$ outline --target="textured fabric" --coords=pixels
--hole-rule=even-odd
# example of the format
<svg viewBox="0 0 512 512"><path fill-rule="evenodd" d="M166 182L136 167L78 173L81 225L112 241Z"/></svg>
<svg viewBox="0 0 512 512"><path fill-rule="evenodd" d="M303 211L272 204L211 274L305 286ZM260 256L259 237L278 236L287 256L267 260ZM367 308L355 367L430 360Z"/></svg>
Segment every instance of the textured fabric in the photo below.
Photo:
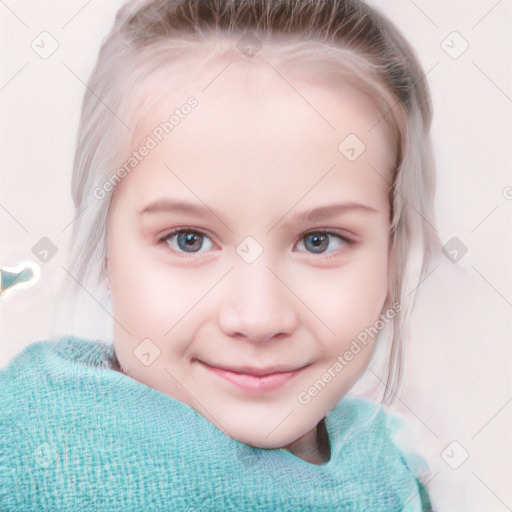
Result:
<svg viewBox="0 0 512 512"><path fill-rule="evenodd" d="M331 449L331 459L322 466L311 464L282 449L259 449L250 447L230 438L192 408L113 369L114 354L112 346L96 341L68 337L33 343L20 353L0 373L0 507L2 511L160 511L365 511L377 512L429 510L428 496L403 454L393 442L390 415L370 402L346 396L325 418Z"/></svg>

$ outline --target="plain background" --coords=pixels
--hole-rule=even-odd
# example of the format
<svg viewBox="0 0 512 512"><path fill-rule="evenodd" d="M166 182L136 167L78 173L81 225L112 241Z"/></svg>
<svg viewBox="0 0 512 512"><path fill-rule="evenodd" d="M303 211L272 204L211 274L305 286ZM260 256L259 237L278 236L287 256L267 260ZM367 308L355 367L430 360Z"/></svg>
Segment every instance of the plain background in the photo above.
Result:
<svg viewBox="0 0 512 512"><path fill-rule="evenodd" d="M512 407L511 364L511 243L512 177L511 138L512 114L511 0L473 1L373 1L401 30L417 51L431 88L434 106L433 136L438 172L436 207L438 230L443 245L456 236L469 250L457 264L442 255L420 287L412 325L406 385L393 407L410 422L416 448L426 457L431 470L430 491L437 511L512 511L511 430ZM0 235L2 242L0 265L7 268L25 261L37 261L31 249L42 237L48 237L59 250L48 263L40 263L41 278L34 287L7 295L0 304L1 322L0 368L30 343L70 330L54 312L54 301L67 261L66 249L74 215L70 195L71 165L82 97L102 39L108 33L121 0L44 1L0 0L0 37L3 50L0 77L1 146ZM108 319L96 302L85 297L84 313L73 327L76 335L108 337ZM44 30L59 43L58 50L45 60L30 47ZM467 44L467 51L453 58ZM454 469L467 454L467 460Z"/></svg>

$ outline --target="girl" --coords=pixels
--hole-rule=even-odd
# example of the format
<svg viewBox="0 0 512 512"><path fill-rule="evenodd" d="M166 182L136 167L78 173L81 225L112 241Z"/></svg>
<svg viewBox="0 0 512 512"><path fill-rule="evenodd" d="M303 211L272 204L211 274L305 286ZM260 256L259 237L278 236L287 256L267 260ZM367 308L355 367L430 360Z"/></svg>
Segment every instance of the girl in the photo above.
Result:
<svg viewBox="0 0 512 512"><path fill-rule="evenodd" d="M77 214L69 273L71 294L99 283L108 294L113 327L112 344L70 336L31 344L1 374L0 503L2 510L366 510L379 511L431 510L422 459L399 449L393 439L399 424L385 409L400 385L406 327L414 299L414 292L439 244L433 229L434 168L430 144L431 105L422 70L408 43L385 17L359 0L134 0L123 6L103 44L85 96L77 141L72 190ZM372 361L382 361L388 371L380 404L348 394Z"/></svg>

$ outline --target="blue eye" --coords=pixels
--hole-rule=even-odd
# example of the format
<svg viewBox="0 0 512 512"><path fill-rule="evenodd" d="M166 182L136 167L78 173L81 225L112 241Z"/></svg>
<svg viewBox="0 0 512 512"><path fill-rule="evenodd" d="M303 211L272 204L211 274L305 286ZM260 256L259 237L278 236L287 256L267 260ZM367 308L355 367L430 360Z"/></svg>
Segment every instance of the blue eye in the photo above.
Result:
<svg viewBox="0 0 512 512"><path fill-rule="evenodd" d="M179 229L171 232L162 237L158 242L167 244L175 253L192 255L211 250L214 246L211 238L200 231L191 229ZM352 240L332 232L322 231L314 231L302 236L296 246L302 246L310 253L319 256L328 255L344 246L349 246L354 243Z"/></svg>
<svg viewBox="0 0 512 512"><path fill-rule="evenodd" d="M178 252L182 251L186 253L191 253L193 254L199 252L206 244L206 250L211 249L213 246L211 239L204 234L198 231L186 229L174 231L168 234L159 241L166 242L174 251ZM210 242L205 244L205 239L209 240Z"/></svg>
<svg viewBox="0 0 512 512"><path fill-rule="evenodd" d="M334 233L322 231L315 231L307 234L302 237L297 245L298 247L301 243L306 249L314 254L320 254L318 255L328 254L333 250L340 249L341 246L346 245L351 245L352 241ZM330 240L334 239L334 243ZM331 251L327 252L329 248Z"/></svg>

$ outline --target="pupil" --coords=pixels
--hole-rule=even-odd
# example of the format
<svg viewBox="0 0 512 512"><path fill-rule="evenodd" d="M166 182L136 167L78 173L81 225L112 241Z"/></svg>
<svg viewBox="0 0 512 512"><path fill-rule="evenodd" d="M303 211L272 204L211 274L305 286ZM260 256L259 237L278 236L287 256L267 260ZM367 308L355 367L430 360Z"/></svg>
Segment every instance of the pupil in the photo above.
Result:
<svg viewBox="0 0 512 512"><path fill-rule="evenodd" d="M307 238L307 240L312 240L312 244L310 248L316 253L320 253L327 249L328 243L328 239L327 235L312 235Z"/></svg>
<svg viewBox="0 0 512 512"><path fill-rule="evenodd" d="M201 248L202 243L199 236L193 233L189 232L185 232L178 235L178 244L181 249L188 252L193 252Z"/></svg>

